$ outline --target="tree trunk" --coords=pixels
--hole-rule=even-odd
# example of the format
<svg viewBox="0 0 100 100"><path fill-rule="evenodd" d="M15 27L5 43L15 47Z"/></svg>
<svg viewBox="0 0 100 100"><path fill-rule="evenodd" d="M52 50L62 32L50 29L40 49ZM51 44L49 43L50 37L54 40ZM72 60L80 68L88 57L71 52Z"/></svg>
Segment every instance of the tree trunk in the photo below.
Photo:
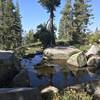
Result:
<svg viewBox="0 0 100 100"><path fill-rule="evenodd" d="M54 28L53 21L54 15L53 11L52 9L50 13L51 25L51 46L54 46L55 45L55 41Z"/></svg>

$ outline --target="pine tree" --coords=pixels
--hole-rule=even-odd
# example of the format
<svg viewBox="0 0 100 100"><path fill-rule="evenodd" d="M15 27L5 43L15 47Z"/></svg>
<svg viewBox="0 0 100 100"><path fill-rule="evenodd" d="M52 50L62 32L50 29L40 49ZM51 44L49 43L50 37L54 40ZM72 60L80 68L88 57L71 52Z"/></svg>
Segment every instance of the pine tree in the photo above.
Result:
<svg viewBox="0 0 100 100"><path fill-rule="evenodd" d="M15 34L16 42L15 40L16 44L15 47L21 46L22 42L22 28L21 19L19 5L18 0L16 3L15 13L14 11L14 18L15 16L14 21L14 26L13 26L15 30Z"/></svg>
<svg viewBox="0 0 100 100"><path fill-rule="evenodd" d="M90 7L92 6L90 4L89 6L89 1L87 0L74 0L73 4L71 1L72 0L67 0L67 2L62 13L62 15L59 28L59 34L60 36L58 37L66 38L66 40L72 43L82 43L84 38L83 38L85 35L87 28L88 25L90 20L91 15L92 15L90 11L91 11Z"/></svg>
<svg viewBox="0 0 100 100"><path fill-rule="evenodd" d="M63 39L67 39L65 40L70 41L72 40L71 31L72 33L72 25L73 17L72 12L73 14L72 7L71 0L67 0L66 4L62 12L62 16L60 21L59 32L59 37Z"/></svg>
<svg viewBox="0 0 100 100"><path fill-rule="evenodd" d="M1 16L0 16L2 20L0 20L1 24L0 25L0 30L1 28L0 33L0 48L3 49L14 49L19 46L21 45L22 37L21 38L22 28L21 21L19 11L19 7L17 2L17 6L15 7L12 1L13 0L1 0Z"/></svg>
<svg viewBox="0 0 100 100"><path fill-rule="evenodd" d="M53 19L54 21L54 11L56 10L56 6L57 8L60 4L60 0L38 0L39 3L45 8L46 8L46 10L50 13L50 17L51 31L51 45L55 45L55 41L54 28Z"/></svg>
<svg viewBox="0 0 100 100"><path fill-rule="evenodd" d="M83 37L82 37L85 32L86 32L88 24L89 24L89 22L91 15L90 9L91 5L87 4L91 1L85 0L75 0L74 7L74 14L73 25L75 29L73 35L73 40L80 43L81 42Z"/></svg>
<svg viewBox="0 0 100 100"><path fill-rule="evenodd" d="M31 28L28 33L26 35L25 40L26 44L33 43L35 42L34 39L35 41L34 36L34 32Z"/></svg>
<svg viewBox="0 0 100 100"><path fill-rule="evenodd" d="M13 11L15 10L15 6L13 4L12 0L7 0L4 6L5 10L4 8L3 22L3 35L4 33L3 37L4 45L5 45L4 49L13 49L14 47L15 39L14 35L15 37L15 31L13 27L14 23L14 17L13 13L14 15Z"/></svg>
<svg viewBox="0 0 100 100"><path fill-rule="evenodd" d="M3 36L4 36L3 31L3 22L4 18L3 20L4 12L4 1L2 0L0 0L0 48L2 49L4 47L3 43L4 45Z"/></svg>

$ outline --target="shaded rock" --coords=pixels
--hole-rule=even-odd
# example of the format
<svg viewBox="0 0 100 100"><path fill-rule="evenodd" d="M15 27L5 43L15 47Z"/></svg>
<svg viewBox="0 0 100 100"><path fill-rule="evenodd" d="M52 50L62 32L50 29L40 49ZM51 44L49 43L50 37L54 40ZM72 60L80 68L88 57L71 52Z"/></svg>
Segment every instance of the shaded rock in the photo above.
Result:
<svg viewBox="0 0 100 100"><path fill-rule="evenodd" d="M99 81L94 81L90 83L89 82L86 86L86 89L87 93L94 95L93 96L93 100L100 100L100 81L98 80Z"/></svg>
<svg viewBox="0 0 100 100"><path fill-rule="evenodd" d="M0 49L0 87L2 87L8 85L13 78L17 73L17 65L15 56L13 51L1 51Z"/></svg>
<svg viewBox="0 0 100 100"><path fill-rule="evenodd" d="M87 62L87 65L90 66L95 67L99 67L100 65L100 56L95 55L91 57L90 57Z"/></svg>
<svg viewBox="0 0 100 100"><path fill-rule="evenodd" d="M99 45L92 45L90 49L86 52L86 56L95 55L99 53L100 52L100 48Z"/></svg>
<svg viewBox="0 0 100 100"><path fill-rule="evenodd" d="M79 53L74 54L67 60L67 64L78 67L84 67L87 63L87 59L83 52L79 52Z"/></svg>
<svg viewBox="0 0 100 100"><path fill-rule="evenodd" d="M62 62L67 60L70 56L80 51L80 50L74 47L56 47L52 48L48 48L44 50L44 55L47 57L49 58L47 59L58 60L58 62L61 61ZM64 61L62 61L62 60L63 60Z"/></svg>
<svg viewBox="0 0 100 100"><path fill-rule="evenodd" d="M21 70L23 71L19 71L21 72L15 76L12 82L12 85L15 87L29 87L30 86L30 82L26 71L25 70Z"/></svg>
<svg viewBox="0 0 100 100"><path fill-rule="evenodd" d="M7 88L5 89L0 89L0 100L42 100L40 93L40 91L36 88L32 89L34 88L8 88L10 89Z"/></svg>

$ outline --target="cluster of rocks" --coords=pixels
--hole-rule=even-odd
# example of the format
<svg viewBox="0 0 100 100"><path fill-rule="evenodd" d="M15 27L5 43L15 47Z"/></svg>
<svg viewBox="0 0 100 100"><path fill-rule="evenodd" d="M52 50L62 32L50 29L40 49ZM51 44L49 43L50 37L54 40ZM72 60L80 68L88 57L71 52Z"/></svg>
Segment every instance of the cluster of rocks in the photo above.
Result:
<svg viewBox="0 0 100 100"><path fill-rule="evenodd" d="M81 70L86 69L89 73L90 74L96 76L97 74L98 80L94 81L93 81L85 86L87 92L90 93L94 94L94 98L99 98L99 99L95 99L95 100L99 100L100 99L100 54L99 56L100 50L100 49L99 45L92 45L90 49L86 52L81 51L78 49L74 47L61 47L49 48L45 50L44 49L44 53L47 58L52 60L52 61L56 60L56 63L63 65L65 63L63 62L59 62L60 60L64 60L66 65L70 70L74 72L73 70L74 70L78 71L78 75L79 74ZM90 72L88 68L92 69L93 67L93 69L92 73L90 69Z"/></svg>
<svg viewBox="0 0 100 100"><path fill-rule="evenodd" d="M42 100L41 93L40 95L40 90L36 88L2 88L4 89L0 89L0 100Z"/></svg>
<svg viewBox="0 0 100 100"><path fill-rule="evenodd" d="M31 88L30 85L30 81L26 71L25 69L24 71L23 67L22 69L19 62L17 62L17 60L13 51L8 51L0 50L0 100L34 100L32 99L37 100L42 100L40 92L41 91L37 88ZM29 59L31 57L34 57L34 55L29 55ZM26 59L28 56L26 57L25 55Z"/></svg>
<svg viewBox="0 0 100 100"><path fill-rule="evenodd" d="M99 54L100 50L100 47L96 45L92 45L90 49L85 53L85 52L80 50L76 48L71 46L69 47L62 47L48 48L45 50L44 49L44 54L48 59L52 59L54 62L54 60L58 61L57 63L59 63L59 59L60 60L66 61L65 62L65 63L70 65L71 67L71 65L77 67L82 67L86 66L95 67L99 67L100 63L100 58Z"/></svg>
<svg viewBox="0 0 100 100"><path fill-rule="evenodd" d="M15 56L14 52L12 51L8 51L0 50L0 88L11 87L30 87L30 83L29 78L27 74L26 70L25 70L22 68L21 67L20 63Z"/></svg>
<svg viewBox="0 0 100 100"><path fill-rule="evenodd" d="M72 46L68 47L59 47L49 48L45 49L43 53L44 53L44 59L45 59L54 63L62 65L66 65L71 70L73 70L73 68L76 68L77 70L83 68L92 67L97 69L95 73L100 74L100 69L99 71L100 63L100 58L99 54L100 50L99 46L95 45L92 45L90 49L86 52L84 52ZM28 75L25 69L23 67L25 66L19 67L18 63L16 63L16 58L13 51L0 51L0 87L4 87L8 86L13 87L30 87L30 80ZM99 97L100 93L100 84L95 84L91 83L91 86L89 83L89 89L88 88L88 85L86 89L88 90L90 89L92 89L92 91L95 95L97 97ZM33 53L32 55L26 56L23 57L27 59L34 57L36 56ZM7 99L10 100L14 100L12 99ZM32 90L28 90L26 91L30 91ZM26 99L22 99L20 100L24 100ZM50 87L49 91L51 89ZM21 97L20 94L19 97ZM2 97L3 99L2 95L0 98ZM35 64L37 64L36 62ZM90 87L92 86L92 88ZM3 100L2 98L1 100ZM28 100L27 98L26 100ZM37 98L36 100L38 100ZM23 90L24 92L24 89ZM8 96L9 98L9 95Z"/></svg>

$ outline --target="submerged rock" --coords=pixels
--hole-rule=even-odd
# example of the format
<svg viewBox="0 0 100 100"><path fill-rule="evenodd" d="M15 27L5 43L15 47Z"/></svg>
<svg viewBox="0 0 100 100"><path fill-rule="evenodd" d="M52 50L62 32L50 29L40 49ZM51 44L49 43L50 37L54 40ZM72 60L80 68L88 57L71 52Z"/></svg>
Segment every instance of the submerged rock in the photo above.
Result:
<svg viewBox="0 0 100 100"><path fill-rule="evenodd" d="M8 88L10 89L6 88L7 89L3 88L5 89L0 89L0 100L42 100L42 98L40 92L38 88Z"/></svg>
<svg viewBox="0 0 100 100"><path fill-rule="evenodd" d="M67 64L78 67L84 67L87 63L87 59L83 52L79 52L79 53L74 54L67 60Z"/></svg>
<svg viewBox="0 0 100 100"><path fill-rule="evenodd" d="M12 82L12 85L15 87L29 87L30 85L30 83L29 78L27 74L28 74L25 70L21 70L23 71L19 71L21 72L15 76Z"/></svg>

